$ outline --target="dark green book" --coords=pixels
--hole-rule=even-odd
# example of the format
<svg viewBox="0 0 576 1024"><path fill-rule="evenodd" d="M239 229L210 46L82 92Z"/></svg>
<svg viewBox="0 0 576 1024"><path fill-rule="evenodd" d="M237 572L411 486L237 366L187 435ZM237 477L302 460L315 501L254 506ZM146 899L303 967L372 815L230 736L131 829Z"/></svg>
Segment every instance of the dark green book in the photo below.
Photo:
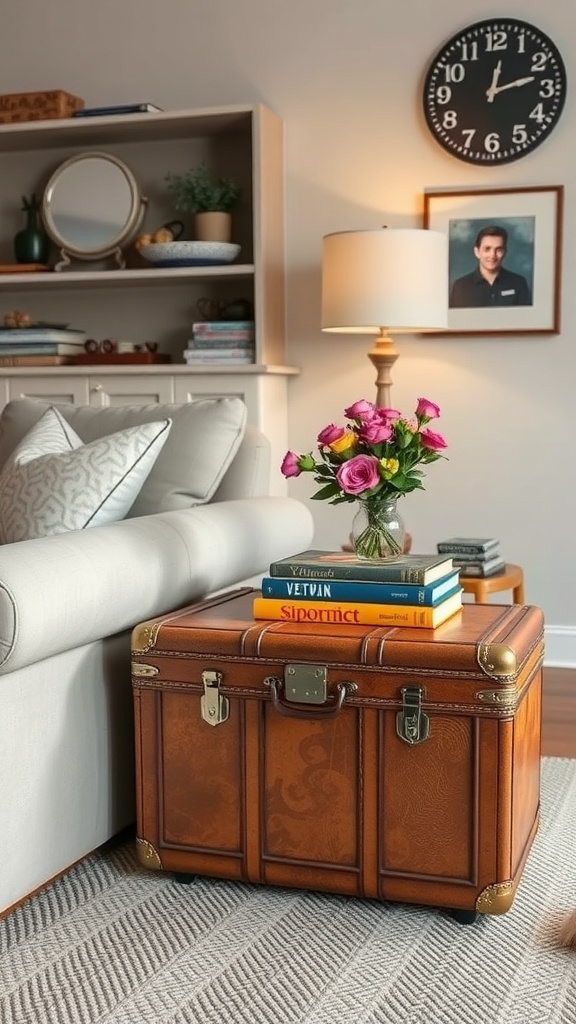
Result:
<svg viewBox="0 0 576 1024"><path fill-rule="evenodd" d="M395 561L359 559L352 553L311 549L270 563L269 576L295 579L360 580L394 583L411 583L426 585L448 574L453 569L453 561L451 556L435 554L412 554L402 555Z"/></svg>

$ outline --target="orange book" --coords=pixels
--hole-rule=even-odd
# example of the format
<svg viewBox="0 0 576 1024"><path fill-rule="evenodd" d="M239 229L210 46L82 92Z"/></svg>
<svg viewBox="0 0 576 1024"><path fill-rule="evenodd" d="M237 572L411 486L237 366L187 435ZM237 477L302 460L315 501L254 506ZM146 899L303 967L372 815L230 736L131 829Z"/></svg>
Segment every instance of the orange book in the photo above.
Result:
<svg viewBox="0 0 576 1024"><path fill-rule="evenodd" d="M260 597L254 598L253 611L254 618L290 621L295 623L322 624L373 625L433 628L441 624L462 607L462 589L435 606L324 601L289 600Z"/></svg>

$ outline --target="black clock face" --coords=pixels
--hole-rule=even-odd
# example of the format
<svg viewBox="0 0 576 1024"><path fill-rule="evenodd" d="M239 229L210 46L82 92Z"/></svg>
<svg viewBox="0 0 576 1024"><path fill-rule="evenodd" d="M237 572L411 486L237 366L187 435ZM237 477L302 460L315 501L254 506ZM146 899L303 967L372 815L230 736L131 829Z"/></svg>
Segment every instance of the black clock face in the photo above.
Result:
<svg viewBox="0 0 576 1024"><path fill-rule="evenodd" d="M566 96L566 71L558 49L544 33L526 22L508 18L494 18L475 23L451 38L434 58L427 73L423 91L424 110L428 126L438 143L457 158L475 164L498 165L516 160L533 150L546 139L559 120Z"/></svg>

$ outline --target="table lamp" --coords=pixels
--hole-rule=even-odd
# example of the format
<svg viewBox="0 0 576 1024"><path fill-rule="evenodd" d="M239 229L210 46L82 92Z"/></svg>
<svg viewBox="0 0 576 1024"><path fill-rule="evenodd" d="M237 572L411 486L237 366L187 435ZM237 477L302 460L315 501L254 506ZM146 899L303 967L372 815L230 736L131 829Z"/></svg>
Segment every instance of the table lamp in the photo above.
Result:
<svg viewBox="0 0 576 1024"><path fill-rule="evenodd" d="M369 333L377 335L368 356L376 368L377 407L391 408L391 368L398 357L391 334L428 332L446 329L448 312L448 242L445 233L424 229L384 229L347 231L327 235L323 239L321 330L326 332L356 334Z"/></svg>

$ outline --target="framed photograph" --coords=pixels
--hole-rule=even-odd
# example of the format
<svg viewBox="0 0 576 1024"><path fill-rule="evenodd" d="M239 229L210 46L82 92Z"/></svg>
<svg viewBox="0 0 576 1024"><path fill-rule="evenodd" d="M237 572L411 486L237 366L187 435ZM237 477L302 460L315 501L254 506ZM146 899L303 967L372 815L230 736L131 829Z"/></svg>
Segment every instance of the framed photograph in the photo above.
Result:
<svg viewBox="0 0 576 1024"><path fill-rule="evenodd" d="M446 233L448 237L448 331L443 333L465 335L495 334L558 333L560 328L561 260L563 186L535 186L522 188L462 190L429 190L424 193L424 227Z"/></svg>

